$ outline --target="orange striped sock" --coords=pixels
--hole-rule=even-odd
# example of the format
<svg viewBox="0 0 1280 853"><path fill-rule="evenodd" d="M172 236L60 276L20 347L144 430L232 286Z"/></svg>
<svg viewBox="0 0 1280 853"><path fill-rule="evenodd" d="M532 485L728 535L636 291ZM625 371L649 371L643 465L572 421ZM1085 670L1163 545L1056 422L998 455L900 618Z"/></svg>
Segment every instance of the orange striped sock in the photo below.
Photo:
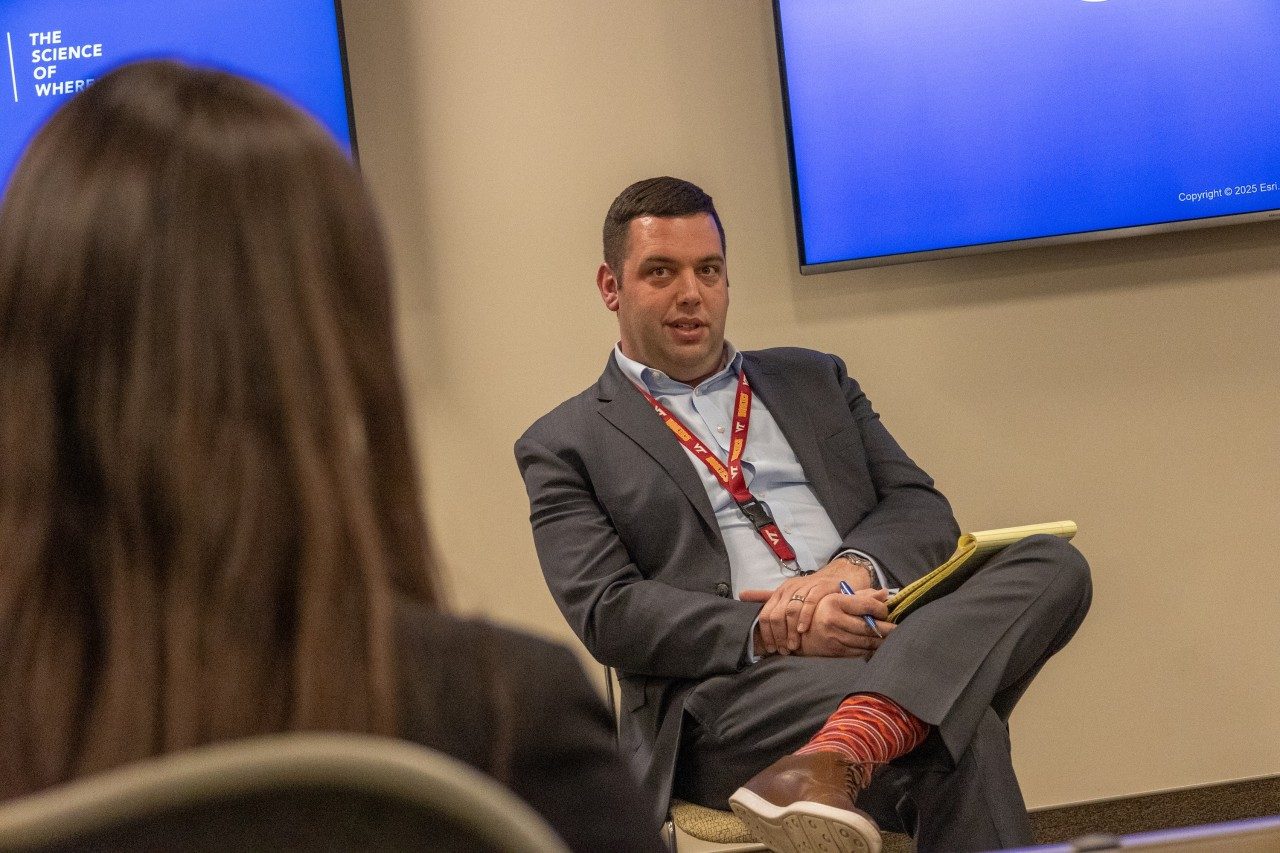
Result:
<svg viewBox="0 0 1280 853"><path fill-rule="evenodd" d="M801 755L824 751L840 753L853 763L857 777L856 783L859 790L866 787L876 766L886 763L917 748L928 735L930 727L896 703L880 694L855 694L846 698L818 732L796 754Z"/></svg>

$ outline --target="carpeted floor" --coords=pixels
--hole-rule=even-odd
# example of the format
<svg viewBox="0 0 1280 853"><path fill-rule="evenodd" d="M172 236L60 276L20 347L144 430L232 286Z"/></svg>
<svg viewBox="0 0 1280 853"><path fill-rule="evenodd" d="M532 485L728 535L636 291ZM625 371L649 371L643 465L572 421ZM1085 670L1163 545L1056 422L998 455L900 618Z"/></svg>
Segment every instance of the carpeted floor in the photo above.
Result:
<svg viewBox="0 0 1280 853"><path fill-rule="evenodd" d="M1280 814L1280 776L1266 778L1033 811L1031 817L1037 843L1058 843L1089 834L1122 835ZM886 834L885 853L909 853L912 849L910 839L904 835Z"/></svg>

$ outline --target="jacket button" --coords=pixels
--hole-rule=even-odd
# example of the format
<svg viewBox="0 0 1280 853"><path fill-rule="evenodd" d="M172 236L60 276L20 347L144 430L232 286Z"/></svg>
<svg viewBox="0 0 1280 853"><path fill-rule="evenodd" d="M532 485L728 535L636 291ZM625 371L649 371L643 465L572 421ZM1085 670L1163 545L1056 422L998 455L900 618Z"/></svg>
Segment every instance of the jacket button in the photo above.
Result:
<svg viewBox="0 0 1280 853"><path fill-rule="evenodd" d="M715 585L715 594L720 597L727 598L731 596L731 588L729 584L722 582Z"/></svg>

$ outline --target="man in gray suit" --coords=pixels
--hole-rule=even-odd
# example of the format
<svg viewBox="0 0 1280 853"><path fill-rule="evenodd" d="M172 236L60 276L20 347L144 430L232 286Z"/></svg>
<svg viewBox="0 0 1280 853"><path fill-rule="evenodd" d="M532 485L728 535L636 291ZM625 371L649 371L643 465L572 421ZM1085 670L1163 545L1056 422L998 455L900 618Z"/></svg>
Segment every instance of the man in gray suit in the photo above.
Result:
<svg viewBox="0 0 1280 853"><path fill-rule="evenodd" d="M1001 552L956 591L894 625L886 621L885 588L906 585L948 557L959 533L948 502L892 438L839 358L800 348L739 352L723 337L729 297L724 233L710 197L688 182L658 177L631 185L614 201L604 225L604 259L596 278L604 305L618 316L620 338L597 383L539 420L516 443L516 455L531 502L531 520L542 569L560 609L594 657L618 671L621 688L620 742L646 783L658 792L737 812L774 850L879 850L876 822L914 834L919 850L985 849L1029 843L1030 827L1010 757L1006 719L1043 663L1070 639L1086 613L1091 593L1087 565L1074 547L1053 537L1032 537Z"/></svg>

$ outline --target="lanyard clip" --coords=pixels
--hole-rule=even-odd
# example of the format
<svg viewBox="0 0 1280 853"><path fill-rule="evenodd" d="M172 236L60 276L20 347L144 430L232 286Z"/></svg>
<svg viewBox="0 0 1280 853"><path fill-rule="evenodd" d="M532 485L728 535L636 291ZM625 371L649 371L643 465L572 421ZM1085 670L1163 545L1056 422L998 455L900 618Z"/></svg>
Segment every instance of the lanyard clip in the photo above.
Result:
<svg viewBox="0 0 1280 853"><path fill-rule="evenodd" d="M796 560L785 560L779 559L779 563L784 573L789 575L798 577L813 574L813 571L803 571Z"/></svg>
<svg viewBox="0 0 1280 853"><path fill-rule="evenodd" d="M746 500L736 502L739 508L757 531L761 531L766 527L775 523L767 504L751 496Z"/></svg>

